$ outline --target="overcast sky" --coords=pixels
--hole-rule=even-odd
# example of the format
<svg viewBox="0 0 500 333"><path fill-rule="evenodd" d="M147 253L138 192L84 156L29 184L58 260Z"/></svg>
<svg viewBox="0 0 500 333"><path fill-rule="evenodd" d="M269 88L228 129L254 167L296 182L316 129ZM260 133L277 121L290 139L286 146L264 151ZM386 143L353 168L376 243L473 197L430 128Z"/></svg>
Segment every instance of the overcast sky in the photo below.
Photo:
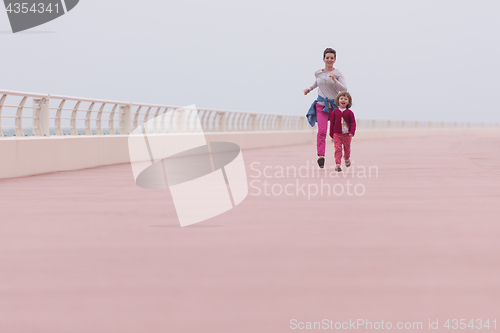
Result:
<svg viewBox="0 0 500 333"><path fill-rule="evenodd" d="M6 12L0 9L0 37L2 68L0 76L0 89L59 94L106 99L174 105L195 104L200 107L270 113L305 114L318 91L304 97L302 90L313 83L315 70L323 68L322 51L328 46L338 51L336 67L343 72L354 101L353 111L359 118L382 119L473 121L500 121L499 89L500 65L500 0L462 1L458 0L314 1L184 1L81 0L74 9L58 19L22 33L12 34Z"/></svg>

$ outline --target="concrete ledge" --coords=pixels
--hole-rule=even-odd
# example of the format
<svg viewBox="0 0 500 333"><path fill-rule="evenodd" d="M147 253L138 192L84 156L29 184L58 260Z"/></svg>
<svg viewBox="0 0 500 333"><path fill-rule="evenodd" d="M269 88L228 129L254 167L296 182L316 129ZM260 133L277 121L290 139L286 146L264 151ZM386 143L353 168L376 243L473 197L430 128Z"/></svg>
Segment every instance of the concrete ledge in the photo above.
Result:
<svg viewBox="0 0 500 333"><path fill-rule="evenodd" d="M0 179L26 176L61 171L74 170L114 164L129 163L128 140L128 135L95 135L93 136L54 136L48 137L0 138L0 149L3 157L0 162ZM211 142L223 141L236 143L243 149L248 149L305 144L314 144L316 136L316 130L309 131L280 131L258 132L229 132L205 133L206 141ZM417 136L421 137L430 136L477 136L500 137L500 129L367 129L359 128L354 139L361 140L383 138L391 138ZM175 135L180 137L193 135L189 133L185 134L162 134L165 135Z"/></svg>
<svg viewBox="0 0 500 333"><path fill-rule="evenodd" d="M128 148L128 135L95 135L91 136L65 136L9 138L0 138L0 147L3 157L0 163L0 179L26 176L61 171L74 170L130 162ZM236 143L243 149L247 149L314 143L315 131L270 131L268 132L231 132L205 133L206 140L210 142L223 141ZM192 135L188 134L163 134L166 135L174 135L179 137Z"/></svg>
<svg viewBox="0 0 500 333"><path fill-rule="evenodd" d="M358 128L356 132L355 138L358 139L392 138L401 137L418 137L441 136L478 136L495 137L500 136L500 129L494 128L486 128L482 129L478 128L470 129L438 128L432 129L368 129Z"/></svg>

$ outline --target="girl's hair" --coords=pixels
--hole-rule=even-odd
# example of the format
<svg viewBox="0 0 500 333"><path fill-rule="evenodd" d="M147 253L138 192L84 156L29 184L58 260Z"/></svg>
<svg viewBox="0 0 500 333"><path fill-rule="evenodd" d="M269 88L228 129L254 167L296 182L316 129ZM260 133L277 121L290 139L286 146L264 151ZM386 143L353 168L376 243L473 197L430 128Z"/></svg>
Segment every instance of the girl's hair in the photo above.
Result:
<svg viewBox="0 0 500 333"><path fill-rule="evenodd" d="M334 49L330 48L326 48L323 53L323 60L326 56L326 54L331 53L335 54L334 55L335 60L336 58L336 51Z"/></svg>
<svg viewBox="0 0 500 333"><path fill-rule="evenodd" d="M350 94L346 91L342 91L336 96L335 101L334 101L337 106L339 106L339 100L341 96L345 96L347 97L349 101L347 105L346 104L346 108L350 108L352 105L352 98Z"/></svg>

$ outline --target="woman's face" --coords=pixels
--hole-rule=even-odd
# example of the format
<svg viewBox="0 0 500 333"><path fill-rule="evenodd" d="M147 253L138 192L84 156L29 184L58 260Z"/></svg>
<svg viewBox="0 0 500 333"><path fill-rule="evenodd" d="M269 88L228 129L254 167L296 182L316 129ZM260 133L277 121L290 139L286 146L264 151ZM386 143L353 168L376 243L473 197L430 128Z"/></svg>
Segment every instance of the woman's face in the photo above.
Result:
<svg viewBox="0 0 500 333"><path fill-rule="evenodd" d="M327 53L324 58L323 61L324 61L326 66L333 66L333 65L335 62L336 61L335 54L331 53Z"/></svg>

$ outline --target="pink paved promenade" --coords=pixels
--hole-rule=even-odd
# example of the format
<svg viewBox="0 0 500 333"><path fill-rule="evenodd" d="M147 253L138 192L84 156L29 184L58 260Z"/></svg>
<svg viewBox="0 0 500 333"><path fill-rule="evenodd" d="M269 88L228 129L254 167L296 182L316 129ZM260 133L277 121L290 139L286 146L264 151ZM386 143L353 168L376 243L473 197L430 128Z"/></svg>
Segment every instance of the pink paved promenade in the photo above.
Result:
<svg viewBox="0 0 500 333"><path fill-rule="evenodd" d="M360 139L353 141L353 166L345 178L328 169L314 174L315 146L309 145L243 151L250 186L248 198L236 208L202 223L180 229L169 190L143 190L135 185L129 164L14 179L0 180L2 207L0 231L0 333L40 333L287 332L302 331L294 323L332 321L331 325L359 320L393 325L422 322L422 332L428 331L429 320L438 322L440 332L456 331L442 327L448 319L465 319L466 324L489 320L490 329L465 328L466 332L500 331L500 136L470 136ZM329 141L327 167L332 166L332 145ZM294 166L301 174L286 174L286 166ZM362 325L357 331L378 331Z"/></svg>

